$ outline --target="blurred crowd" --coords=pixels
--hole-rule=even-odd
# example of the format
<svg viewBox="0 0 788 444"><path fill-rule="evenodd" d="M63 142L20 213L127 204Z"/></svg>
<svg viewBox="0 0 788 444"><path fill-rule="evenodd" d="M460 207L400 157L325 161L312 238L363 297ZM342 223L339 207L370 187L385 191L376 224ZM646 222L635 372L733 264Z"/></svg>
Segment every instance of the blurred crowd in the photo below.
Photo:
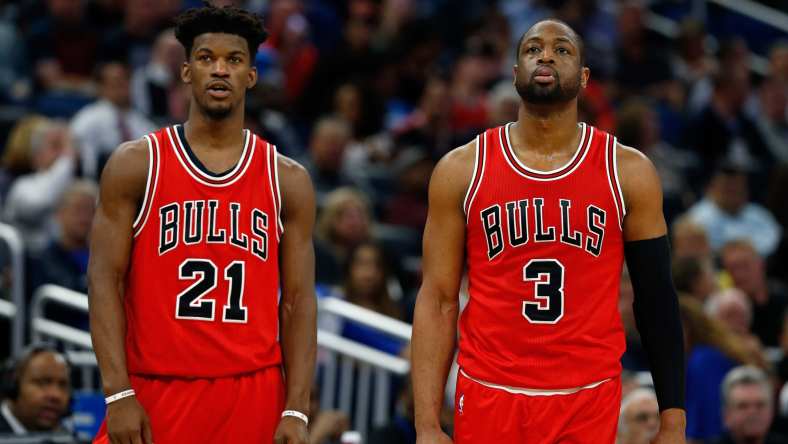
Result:
<svg viewBox="0 0 788 444"><path fill-rule="evenodd" d="M664 207L673 246L675 283L680 293L688 362L688 435L697 443L769 443L788 433L788 239L784 234L788 221L788 34L709 4L705 22L692 18L690 1L572 0L214 0L215 5L234 4L262 14L270 36L253 57L259 73L259 84L247 94L246 125L309 169L318 197L319 214L315 234L318 297L333 296L410 323L420 276L421 235L427 212L427 184L437 159L482 131L516 119L520 102L511 80L516 41L532 23L551 16L566 21L584 37L591 79L580 100L581 120L618 135L620 142L641 150L656 164L664 189ZM89 233L97 197L97 182L106 159L121 142L186 119L189 93L178 77L185 56L172 31L172 18L184 9L202 4L196 0L0 0L0 161L0 218L23 233L27 255L26 292L50 282L85 293ZM621 406L620 443L646 443L658 422L655 397L644 382L632 377ZM321 327L394 355L408 356L407 344L354 323L321 318ZM627 334L626 375L648 369L631 313L632 292L626 274L622 277L621 312ZM395 416L374 442L414 442L412 400L404 382ZM338 439L350 421L339 412L325 412L313 424L317 443ZM654 12L675 21L675 29L658 34L650 25ZM73 325L87 329L87 319L77 313L54 313ZM0 277L7 288L9 274Z"/></svg>

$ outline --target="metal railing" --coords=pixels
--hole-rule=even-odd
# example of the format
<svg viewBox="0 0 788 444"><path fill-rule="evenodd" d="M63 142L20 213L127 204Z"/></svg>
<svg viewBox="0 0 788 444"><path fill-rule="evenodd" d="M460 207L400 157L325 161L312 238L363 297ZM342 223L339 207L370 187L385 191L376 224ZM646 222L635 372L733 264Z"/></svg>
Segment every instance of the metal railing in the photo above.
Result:
<svg viewBox="0 0 788 444"><path fill-rule="evenodd" d="M0 315L8 318L12 321L11 338L11 350L14 356L21 352L25 342L25 322L26 318L24 284L25 286L24 255L24 245L21 237L16 229L6 224L0 223L0 239L5 242L9 249L11 265L10 301L0 300Z"/></svg>
<svg viewBox="0 0 788 444"><path fill-rule="evenodd" d="M328 409L338 409L348 414L353 414L352 421L355 429L366 435L368 425L379 426L386 424L391 418L390 406L393 378L407 376L411 364L404 358L383 352L324 330L318 330L317 339L321 355L318 365L322 374L321 407ZM88 312L88 299L87 295L54 285L45 285L38 288L34 294L31 309L31 335L34 341L50 339L62 342L66 347L68 357L73 366L81 368L83 387L98 390L99 386L95 377L96 361L89 332L46 318L47 307L56 305L83 312ZM411 325L335 298L323 298L318 305L318 311L371 327L404 341L410 341ZM371 404L372 408L364 408Z"/></svg>

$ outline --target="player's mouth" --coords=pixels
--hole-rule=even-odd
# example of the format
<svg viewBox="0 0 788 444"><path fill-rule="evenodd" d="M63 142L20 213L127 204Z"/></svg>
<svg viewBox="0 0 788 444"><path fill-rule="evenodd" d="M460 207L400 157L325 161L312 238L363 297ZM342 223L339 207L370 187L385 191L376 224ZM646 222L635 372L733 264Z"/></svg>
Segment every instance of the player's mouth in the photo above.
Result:
<svg viewBox="0 0 788 444"><path fill-rule="evenodd" d="M219 99L229 97L231 93L231 87L227 84L223 82L210 83L207 89L208 94L212 97Z"/></svg>
<svg viewBox="0 0 788 444"><path fill-rule="evenodd" d="M556 81L557 74L554 70L548 67L544 66L540 66L534 71L533 78L534 81L539 84L544 85L550 84Z"/></svg>

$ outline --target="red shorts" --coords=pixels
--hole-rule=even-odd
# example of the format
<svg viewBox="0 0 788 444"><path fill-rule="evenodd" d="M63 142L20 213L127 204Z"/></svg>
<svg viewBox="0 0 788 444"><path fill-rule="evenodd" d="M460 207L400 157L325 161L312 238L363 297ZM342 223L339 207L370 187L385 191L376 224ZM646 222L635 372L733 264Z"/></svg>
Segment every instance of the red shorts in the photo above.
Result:
<svg viewBox="0 0 788 444"><path fill-rule="evenodd" d="M156 378L131 376L130 381L138 399L151 420L153 441L157 444L208 443L271 443L285 403L285 391L281 367L274 366L252 373L231 377L210 379ZM94 440L94 444L109 444L105 420Z"/></svg>
<svg viewBox="0 0 788 444"><path fill-rule="evenodd" d="M497 388L492 388L470 379L461 372L458 376L455 400L455 417L454 444L516 443L521 444L614 444L620 407L621 389L620 378L616 377L595 387L581 390L571 394L558 394L546 396L533 396L510 392Z"/></svg>

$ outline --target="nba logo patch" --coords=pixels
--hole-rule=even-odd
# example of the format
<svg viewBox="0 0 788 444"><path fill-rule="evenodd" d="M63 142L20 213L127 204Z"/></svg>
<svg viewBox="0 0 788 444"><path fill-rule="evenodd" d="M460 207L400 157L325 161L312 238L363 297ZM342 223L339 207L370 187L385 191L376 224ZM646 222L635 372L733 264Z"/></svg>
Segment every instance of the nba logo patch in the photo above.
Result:
<svg viewBox="0 0 788 444"><path fill-rule="evenodd" d="M460 396L458 404L458 411L461 416L463 414L464 400L464 394Z"/></svg>

